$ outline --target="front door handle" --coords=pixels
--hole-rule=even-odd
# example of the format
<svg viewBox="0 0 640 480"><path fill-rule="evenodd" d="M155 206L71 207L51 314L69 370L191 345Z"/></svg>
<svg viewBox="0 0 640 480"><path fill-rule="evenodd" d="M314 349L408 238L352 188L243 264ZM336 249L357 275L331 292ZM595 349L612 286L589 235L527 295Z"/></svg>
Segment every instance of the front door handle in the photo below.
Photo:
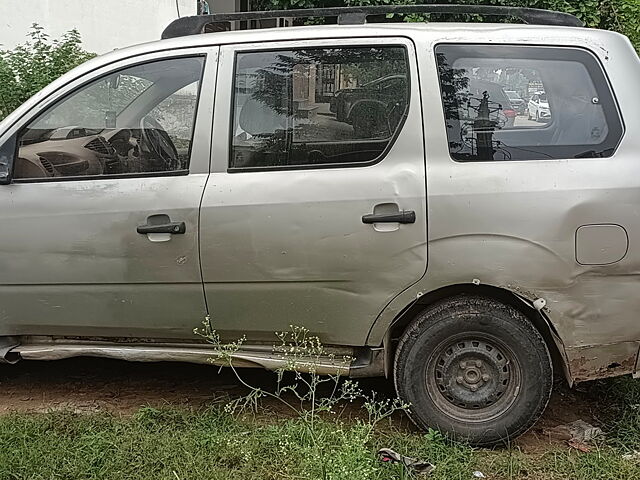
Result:
<svg viewBox="0 0 640 480"><path fill-rule="evenodd" d="M410 211L404 210L396 213L382 214L367 214L362 217L362 222L366 224L385 223L392 223L411 224L415 223L416 219L415 211Z"/></svg>
<svg viewBox="0 0 640 480"><path fill-rule="evenodd" d="M137 228L137 233L142 234L167 233L168 234L184 234L186 231L186 227L185 222L168 222L170 223L156 224L151 224L139 225Z"/></svg>

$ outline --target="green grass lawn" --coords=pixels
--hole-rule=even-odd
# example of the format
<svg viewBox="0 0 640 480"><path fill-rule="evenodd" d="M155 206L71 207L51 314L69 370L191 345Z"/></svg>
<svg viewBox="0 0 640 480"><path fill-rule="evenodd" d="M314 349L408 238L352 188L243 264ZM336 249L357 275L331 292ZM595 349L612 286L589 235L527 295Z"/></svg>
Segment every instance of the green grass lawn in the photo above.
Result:
<svg viewBox="0 0 640 480"><path fill-rule="evenodd" d="M391 421L385 420L372 431L366 420L326 419L315 425L313 437L302 420L272 415L230 415L220 405L201 410L175 408L142 408L133 416L55 412L34 414L20 413L0 417L0 480L27 479L151 479L155 480L250 479L391 479L412 478L397 465L381 464L376 457L377 449L384 446L405 454L428 460L436 464L433 479L472 479L474 470L481 470L489 479L640 479L640 464L621 457L640 446L640 383L626 378L601 383L597 388L599 400L607 419L605 440L590 453L582 453L559 444L534 454L526 454L516 448L484 450L450 442L435 432L420 434L393 425Z"/></svg>

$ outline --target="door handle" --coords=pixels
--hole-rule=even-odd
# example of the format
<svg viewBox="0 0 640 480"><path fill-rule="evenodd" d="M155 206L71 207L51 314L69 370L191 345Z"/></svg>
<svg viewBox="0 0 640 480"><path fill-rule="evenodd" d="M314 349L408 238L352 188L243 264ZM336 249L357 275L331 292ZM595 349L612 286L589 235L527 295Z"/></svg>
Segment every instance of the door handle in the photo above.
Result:
<svg viewBox="0 0 640 480"><path fill-rule="evenodd" d="M139 225L137 228L137 233L142 234L164 233L173 234L184 234L186 231L186 227L185 222L168 222L170 223L158 224L151 224Z"/></svg>
<svg viewBox="0 0 640 480"><path fill-rule="evenodd" d="M415 211L410 211L404 210L396 213L384 214L367 214L362 217L362 222L366 224L385 223L392 223L411 224L415 223L416 219Z"/></svg>

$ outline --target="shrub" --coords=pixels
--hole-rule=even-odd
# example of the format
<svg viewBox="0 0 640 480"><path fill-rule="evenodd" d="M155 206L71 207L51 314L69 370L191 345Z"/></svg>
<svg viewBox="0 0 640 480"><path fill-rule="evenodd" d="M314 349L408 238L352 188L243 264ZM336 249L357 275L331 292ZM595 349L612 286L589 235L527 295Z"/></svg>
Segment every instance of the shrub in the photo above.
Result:
<svg viewBox="0 0 640 480"><path fill-rule="evenodd" d="M34 94L66 72L95 56L83 49L80 35L77 30L71 30L59 39L51 40L42 27L34 23L28 35L29 40L10 51L0 51L0 120L6 116Z"/></svg>

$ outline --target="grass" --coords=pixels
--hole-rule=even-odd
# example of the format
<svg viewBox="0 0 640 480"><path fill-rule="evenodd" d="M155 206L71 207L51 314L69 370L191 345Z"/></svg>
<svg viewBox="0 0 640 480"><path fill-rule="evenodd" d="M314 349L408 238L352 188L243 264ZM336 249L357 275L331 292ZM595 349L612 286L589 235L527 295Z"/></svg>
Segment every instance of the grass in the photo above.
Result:
<svg viewBox="0 0 640 480"><path fill-rule="evenodd" d="M398 466L379 463L375 454L379 447L390 447L401 453L429 460L437 466L430 479L472 479L473 471L480 470L490 479L611 480L640 478L640 463L623 459L622 455L640 447L640 383L625 378L604 382L597 389L608 416L607 439L590 453L581 453L559 445L537 454L527 454L516 448L488 450L476 449L449 441L436 432L421 434L399 429L386 420L373 431L365 420L327 419L320 421L312 439L303 422L295 418L275 418L264 415L232 415L219 406L199 410L171 407L157 409L149 407L140 409L134 416L56 412L37 414L11 414L0 417L0 480L35 479L125 479L130 480L243 479L309 479L324 478L358 480L412 478Z"/></svg>

